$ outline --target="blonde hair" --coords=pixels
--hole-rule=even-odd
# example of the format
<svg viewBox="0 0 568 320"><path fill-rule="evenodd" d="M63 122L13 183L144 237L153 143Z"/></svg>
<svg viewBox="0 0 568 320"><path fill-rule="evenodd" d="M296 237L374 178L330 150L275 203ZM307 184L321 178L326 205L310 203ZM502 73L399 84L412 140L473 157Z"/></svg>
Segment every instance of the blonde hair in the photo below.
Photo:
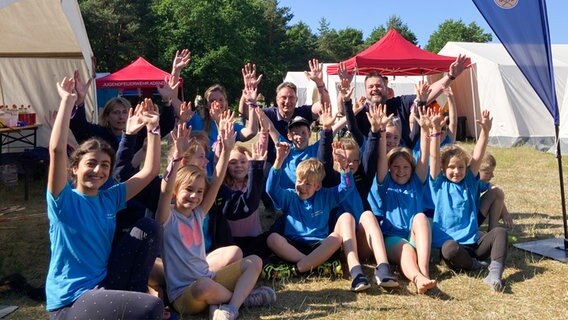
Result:
<svg viewBox="0 0 568 320"><path fill-rule="evenodd" d="M468 152L460 146L455 144L451 144L441 149L441 168L443 169L447 168L449 162L451 158L455 157L459 159L464 161L466 166L468 166L471 158Z"/></svg>
<svg viewBox="0 0 568 320"><path fill-rule="evenodd" d="M494 156L490 153L485 153L480 166L480 171L484 171L490 168L495 168L496 166L496 160Z"/></svg>
<svg viewBox="0 0 568 320"><path fill-rule="evenodd" d="M130 102L126 99L122 97L116 97L107 101L100 116L100 121L101 125L106 126L108 126L108 117L112 111L114 111L116 107L120 106L125 107L128 112L130 110L131 106Z"/></svg>
<svg viewBox="0 0 568 320"><path fill-rule="evenodd" d="M392 164L397 158L401 157L409 163L413 172L415 172L414 171L416 167L416 162L414 158L413 157L411 150L405 147L395 147L388 152L387 157L387 161L389 169Z"/></svg>
<svg viewBox="0 0 568 320"><path fill-rule="evenodd" d="M252 153L249 149L242 145L235 145L231 152L235 151L240 153L243 154L248 157L252 157ZM227 170L224 181L224 185L225 184L230 187L234 187L236 180L230 175L229 170Z"/></svg>
<svg viewBox="0 0 568 320"><path fill-rule="evenodd" d="M359 151L360 147L356 141L352 138L343 138L339 141L341 141L342 145L345 150L355 150Z"/></svg>
<svg viewBox="0 0 568 320"><path fill-rule="evenodd" d="M203 179L205 184L205 193L209 189L206 173L198 167L194 165L188 165L181 168L177 172L176 179L174 185L174 195L178 194L180 190L184 189L191 185L199 179Z"/></svg>
<svg viewBox="0 0 568 320"><path fill-rule="evenodd" d="M296 180L307 180L314 179L316 182L321 183L325 177L325 172L324 165L320 161L315 158L309 158L311 159L304 160L297 166L296 171Z"/></svg>

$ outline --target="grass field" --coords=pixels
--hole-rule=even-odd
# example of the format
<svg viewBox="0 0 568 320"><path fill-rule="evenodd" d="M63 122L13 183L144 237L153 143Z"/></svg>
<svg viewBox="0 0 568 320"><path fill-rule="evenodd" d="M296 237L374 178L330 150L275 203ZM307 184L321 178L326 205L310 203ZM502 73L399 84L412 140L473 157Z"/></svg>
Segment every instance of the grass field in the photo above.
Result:
<svg viewBox="0 0 568 320"><path fill-rule="evenodd" d="M413 285L408 283L399 272L402 288L388 292L374 286L364 293L355 294L349 291L350 281L346 279L331 281L327 279L296 279L284 282L267 283L275 288L279 299L271 308L242 310L241 319L442 319L564 319L568 318L568 265L524 252L510 246L504 277L505 285L503 292L493 293L481 282L486 273L474 274L457 274L441 265L432 265L431 275L438 281L438 287L425 295L417 295ZM506 193L506 203L513 216L515 225L510 232L517 237L519 242L563 236L561 205L558 172L556 158L551 154L538 152L526 147L499 149L490 147L498 162L494 182L503 187ZM34 285L40 285L45 279L49 258L48 222L45 213L45 181L36 181L31 189L31 201L23 202L23 183L15 188L2 186L0 190L0 208L18 205L25 206L25 210L0 216L0 278L11 273L21 273ZM5 287L0 287L0 305L18 305L19 309L4 319L47 319L43 305L11 292ZM371 276L371 265L364 270ZM565 173L568 166L563 165Z"/></svg>

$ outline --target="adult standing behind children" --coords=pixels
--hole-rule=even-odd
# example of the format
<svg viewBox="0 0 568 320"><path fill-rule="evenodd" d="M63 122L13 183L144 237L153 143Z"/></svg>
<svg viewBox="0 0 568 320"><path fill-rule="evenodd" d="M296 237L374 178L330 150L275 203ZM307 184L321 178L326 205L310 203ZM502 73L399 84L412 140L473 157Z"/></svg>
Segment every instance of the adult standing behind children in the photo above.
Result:
<svg viewBox="0 0 568 320"><path fill-rule="evenodd" d="M387 115L393 114L399 119L401 127L401 142L402 146L412 148L415 141L420 138L417 136L412 139L410 135L411 129L409 124L412 104L415 104L416 95L407 95L397 96L388 100L388 94L386 85L381 75L377 73L372 73L366 76L365 81L366 103L364 111L368 111L368 106L371 104L377 105L382 104L387 104ZM430 86L431 91L427 101L416 101L417 106L423 106L434 100L442 91L445 88L462 73L464 69L468 67L469 59L464 55L460 54L450 66L447 74L439 80ZM366 117L365 112L360 112L357 116L357 120L358 126L363 135L367 135L370 129L370 126Z"/></svg>

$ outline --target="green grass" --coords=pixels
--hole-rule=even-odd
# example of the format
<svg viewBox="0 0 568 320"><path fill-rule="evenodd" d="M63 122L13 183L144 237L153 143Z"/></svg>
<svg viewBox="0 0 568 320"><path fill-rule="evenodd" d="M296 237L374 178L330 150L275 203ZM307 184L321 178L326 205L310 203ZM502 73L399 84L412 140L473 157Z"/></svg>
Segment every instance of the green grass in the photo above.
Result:
<svg viewBox="0 0 568 320"><path fill-rule="evenodd" d="M403 279L401 288L390 292L373 287L365 293L355 294L349 291L350 280L345 279L332 281L324 279L308 279L269 283L277 290L278 300L271 308L242 310L240 319L379 319L531 319L537 316L542 319L565 319L568 312L568 276L568 265L518 250L511 245L504 275L505 287L502 293L491 293L482 281L484 274L458 274L440 265L432 265L431 275L438 280L438 288L425 295L417 295L413 285ZM555 155L539 152L527 147L509 148L510 149L489 148L498 161L494 181L506 191L506 203L513 216L515 224L511 231L520 242L563 236L561 205L558 172ZM45 280L49 256L48 225L46 215L33 215L45 212L45 181L37 181L32 188L32 200L23 203L23 186L0 189L0 208L17 204L26 206L27 210L2 216L13 220L0 221L0 277L15 272L20 272L37 286ZM43 304L31 301L0 286L0 304L21 306L18 310L6 318L10 320L47 318ZM364 270L371 276L370 266ZM466 144L467 149L472 149L472 144ZM399 280L404 278L399 272Z"/></svg>

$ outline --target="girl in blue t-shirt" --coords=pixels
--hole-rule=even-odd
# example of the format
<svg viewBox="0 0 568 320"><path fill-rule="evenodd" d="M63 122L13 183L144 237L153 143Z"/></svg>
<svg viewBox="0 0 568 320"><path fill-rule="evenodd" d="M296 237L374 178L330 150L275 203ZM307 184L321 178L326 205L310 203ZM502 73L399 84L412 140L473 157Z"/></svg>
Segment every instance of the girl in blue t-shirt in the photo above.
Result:
<svg viewBox="0 0 568 320"><path fill-rule="evenodd" d="M433 121L433 127L430 166L430 185L435 208L432 231L432 239L433 247L440 248L442 257L451 268L466 270L477 270L485 266L476 259L485 260L490 258L489 275L483 280L492 290L497 291L502 288L502 276L507 250L507 231L498 226L479 238L477 217L479 210L479 170L485 152L492 123L489 111L485 110L478 122L481 127L481 132L472 154L471 158L464 149L456 145L449 146L440 151L439 131L441 127L441 121Z"/></svg>
<svg viewBox="0 0 568 320"><path fill-rule="evenodd" d="M416 119L421 128L422 157L416 163L409 148L397 147L386 153L387 147L386 139L380 139L377 174L369 196L369 201L374 211L381 220L381 226L385 239L385 244L389 261L399 264L404 275L416 285L418 293L424 293L436 285L436 281L431 279L429 273L429 262L431 242L430 222L423 212L423 190L427 177L428 166L429 134L432 116L428 110L419 110L420 119ZM425 83L421 88L426 92L428 88Z"/></svg>
<svg viewBox="0 0 568 320"><path fill-rule="evenodd" d="M130 263L130 266L153 264L153 260L137 251L151 245L156 240L146 231L134 227L128 240L130 244L136 243L137 248L117 246L125 250L110 251L115 227L116 212L125 206L126 201L143 189L159 172L160 144L159 133L155 131L159 122L159 115L151 100L147 99L129 112L127 126L140 128L145 126L148 130L148 147L144 167L130 179L105 190L100 189L110 176L114 163L114 151L108 143L98 139L91 139L82 143L71 156L69 169L66 149L70 118L77 97L74 78L64 78L57 86L61 100L60 107L53 126L49 144L50 159L47 190L47 208L50 225L51 257L46 283L47 307L50 319L73 319L95 314L101 318L119 318L125 314L138 319L162 319L163 305L161 300L146 293L148 277L137 270L135 275L123 264L115 265L111 256L120 255L123 263ZM68 180L68 172L73 177L72 185Z"/></svg>

